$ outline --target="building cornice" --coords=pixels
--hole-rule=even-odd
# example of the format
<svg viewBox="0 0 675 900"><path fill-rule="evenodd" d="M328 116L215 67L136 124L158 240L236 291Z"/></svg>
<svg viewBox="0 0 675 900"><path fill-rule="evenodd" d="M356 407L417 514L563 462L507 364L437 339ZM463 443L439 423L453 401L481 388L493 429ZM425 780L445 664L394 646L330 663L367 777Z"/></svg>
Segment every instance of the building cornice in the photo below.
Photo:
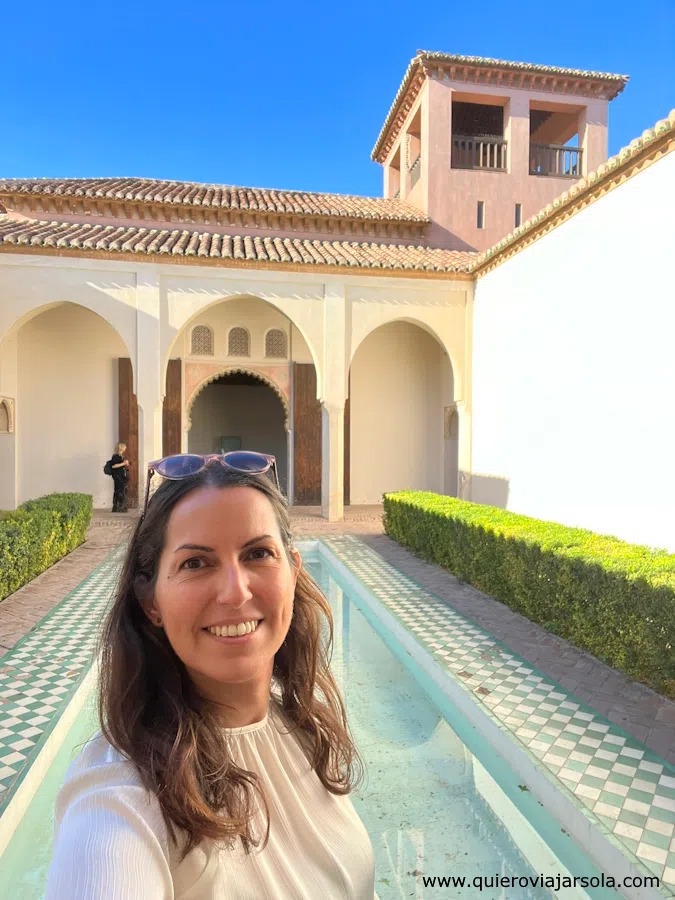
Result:
<svg viewBox="0 0 675 900"><path fill-rule="evenodd" d="M34 219L58 216L107 220L120 219L150 224L171 223L192 226L248 228L290 233L305 232L324 234L402 238L421 238L430 222L428 216L407 202L395 199L273 190L267 190L140 179L0 179L0 203L7 209Z"/></svg>
<svg viewBox="0 0 675 900"><path fill-rule="evenodd" d="M217 270L227 269L309 274L344 277L355 276L454 281L473 281L473 276L468 273L469 264L434 268L430 266L398 265L400 266L345 264L318 262L287 262L268 260L227 257L214 258L206 256L184 255L173 255L166 253L140 253L127 250L116 250L76 249L65 247L2 243L0 247L0 256L17 255L84 260L85 259L128 262L136 265L141 262L159 265L208 267Z"/></svg>
<svg viewBox="0 0 675 900"><path fill-rule="evenodd" d="M419 51L409 64L373 149L371 158L381 164L385 162L425 81L431 79L449 82L537 91L559 95L595 98L612 100L623 90L628 80L628 76L506 61L486 58L461 56L434 52Z"/></svg>
<svg viewBox="0 0 675 900"><path fill-rule="evenodd" d="M574 184L564 193L492 247L479 256L469 269L478 278L485 275L553 230L578 213L650 166L675 149L675 108L667 118L660 121L587 176Z"/></svg>

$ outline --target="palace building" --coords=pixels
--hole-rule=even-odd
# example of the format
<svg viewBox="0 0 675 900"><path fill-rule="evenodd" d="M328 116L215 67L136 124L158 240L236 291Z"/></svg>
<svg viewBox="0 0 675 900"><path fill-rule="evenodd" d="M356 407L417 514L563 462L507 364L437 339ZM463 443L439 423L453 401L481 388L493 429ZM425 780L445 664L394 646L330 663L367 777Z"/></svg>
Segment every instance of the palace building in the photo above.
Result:
<svg viewBox="0 0 675 900"><path fill-rule="evenodd" d="M660 448L674 427L662 420L675 386L672 273L667 286L654 273L668 266L673 237L675 114L661 121L614 159L607 161L608 106L627 84L624 76L420 51L409 65L371 154L384 170L383 198L128 178L0 180L0 509L55 490L91 492L97 508L110 505L111 483L101 470L118 438L130 448L132 497L141 489L148 461L179 451L212 453L240 447L274 453L291 504L322 506L323 516L339 521L346 505L379 503L384 490L426 489L663 545L675 540L665 506L675 503L671 456Z"/></svg>

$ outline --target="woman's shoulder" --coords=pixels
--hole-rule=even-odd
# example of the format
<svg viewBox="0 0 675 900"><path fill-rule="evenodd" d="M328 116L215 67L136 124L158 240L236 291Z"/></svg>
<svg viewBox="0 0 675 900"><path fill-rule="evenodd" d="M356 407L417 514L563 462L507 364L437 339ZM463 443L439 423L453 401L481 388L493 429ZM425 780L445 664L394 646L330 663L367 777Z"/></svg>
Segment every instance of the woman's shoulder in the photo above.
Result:
<svg viewBox="0 0 675 900"><path fill-rule="evenodd" d="M99 787L142 787L142 782L138 771L133 763L110 744L99 730L83 747L66 772L64 787L79 782L88 782Z"/></svg>

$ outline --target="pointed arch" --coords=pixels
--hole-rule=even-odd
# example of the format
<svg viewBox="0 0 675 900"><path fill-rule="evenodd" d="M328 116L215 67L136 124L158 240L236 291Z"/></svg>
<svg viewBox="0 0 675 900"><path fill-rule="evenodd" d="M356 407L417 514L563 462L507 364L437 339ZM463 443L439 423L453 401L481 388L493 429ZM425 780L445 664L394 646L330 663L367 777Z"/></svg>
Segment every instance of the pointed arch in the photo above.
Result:
<svg viewBox="0 0 675 900"><path fill-rule="evenodd" d="M232 365L234 366L225 366L211 373L198 384L187 399L185 410L186 417L185 430L189 431L192 425L191 414L195 401L204 388L224 376L232 374L247 374L273 390L281 402L284 410L284 429L288 433L290 426L290 409L288 399L280 387L268 376L252 367Z"/></svg>

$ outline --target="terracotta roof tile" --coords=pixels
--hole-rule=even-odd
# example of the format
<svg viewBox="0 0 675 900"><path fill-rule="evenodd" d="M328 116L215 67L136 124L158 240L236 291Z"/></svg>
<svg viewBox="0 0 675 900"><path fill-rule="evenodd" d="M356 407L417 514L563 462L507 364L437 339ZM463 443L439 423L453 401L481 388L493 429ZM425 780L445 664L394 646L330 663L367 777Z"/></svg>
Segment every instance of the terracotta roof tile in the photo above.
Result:
<svg viewBox="0 0 675 900"><path fill-rule="evenodd" d="M556 77L593 82L604 82L610 89L609 99L614 99L624 88L630 77L624 75L500 60L489 58L465 56L420 50L410 62L390 108L371 154L373 161L378 158L387 134L397 113L399 105L418 72L426 65L435 63L441 66L454 66L472 69L497 69L509 72Z"/></svg>
<svg viewBox="0 0 675 900"><path fill-rule="evenodd" d="M444 273L465 273L480 255L476 253L408 245L334 240L312 240L288 237L253 237L249 235L225 235L189 230L150 229L141 227L19 220L6 215L0 215L0 247L7 246L132 253L136 254L226 260L244 260L256 263L297 264L392 270L411 270Z"/></svg>
<svg viewBox="0 0 675 900"><path fill-rule="evenodd" d="M420 210L402 200L360 196L253 188L134 178L90 179L8 179L0 180L0 195L16 194L140 203L148 203L250 211L268 214L334 217L351 219L426 223L429 219Z"/></svg>

